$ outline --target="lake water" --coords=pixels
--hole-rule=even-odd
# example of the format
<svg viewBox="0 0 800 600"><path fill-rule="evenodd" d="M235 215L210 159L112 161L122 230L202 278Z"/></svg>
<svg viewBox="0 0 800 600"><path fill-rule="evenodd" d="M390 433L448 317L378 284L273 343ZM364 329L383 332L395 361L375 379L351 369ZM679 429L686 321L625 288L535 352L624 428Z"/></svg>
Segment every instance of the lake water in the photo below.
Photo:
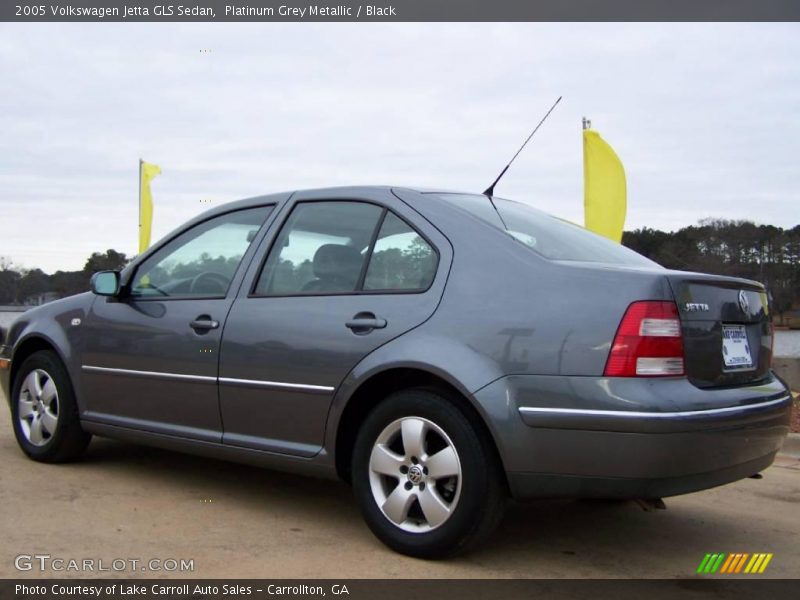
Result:
<svg viewBox="0 0 800 600"><path fill-rule="evenodd" d="M800 357L800 330L793 330L789 331L776 331L776 335L774 347L775 356L786 357Z"/></svg>
<svg viewBox="0 0 800 600"><path fill-rule="evenodd" d="M0 326L7 327L15 318L24 313L18 312L10 312L0 311Z"/></svg>
<svg viewBox="0 0 800 600"><path fill-rule="evenodd" d="M777 331L774 348L775 356L788 357L800 357L800 330L794 330L792 331ZM23 313L15 312L6 312L0 311L0 326L6 327L18 316Z"/></svg>

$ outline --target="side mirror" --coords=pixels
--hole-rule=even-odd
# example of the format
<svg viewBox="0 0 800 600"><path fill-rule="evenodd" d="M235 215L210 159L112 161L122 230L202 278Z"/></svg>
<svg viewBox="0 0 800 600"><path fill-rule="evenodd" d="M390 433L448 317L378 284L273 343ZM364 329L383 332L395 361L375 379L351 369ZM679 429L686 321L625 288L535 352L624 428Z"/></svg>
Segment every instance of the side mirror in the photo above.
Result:
<svg viewBox="0 0 800 600"><path fill-rule="evenodd" d="M92 293L102 296L115 296L119 293L120 275L119 271L101 271L93 274L90 284Z"/></svg>

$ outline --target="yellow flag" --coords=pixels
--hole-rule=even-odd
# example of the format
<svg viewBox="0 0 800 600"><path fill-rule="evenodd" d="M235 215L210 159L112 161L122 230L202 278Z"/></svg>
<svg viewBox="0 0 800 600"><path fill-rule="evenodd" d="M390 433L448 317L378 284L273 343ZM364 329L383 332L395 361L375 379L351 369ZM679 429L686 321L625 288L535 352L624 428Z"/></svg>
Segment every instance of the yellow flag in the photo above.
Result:
<svg viewBox="0 0 800 600"><path fill-rule="evenodd" d="M601 138L597 132L590 129L584 129L583 136L585 228L619 243L621 242L627 207L626 192L626 179L623 165L611 146Z"/></svg>
<svg viewBox="0 0 800 600"><path fill-rule="evenodd" d="M139 225L139 252L140 254L149 247L151 240L151 232L153 212L153 204L150 181L162 172L159 166L140 160L140 172Z"/></svg>

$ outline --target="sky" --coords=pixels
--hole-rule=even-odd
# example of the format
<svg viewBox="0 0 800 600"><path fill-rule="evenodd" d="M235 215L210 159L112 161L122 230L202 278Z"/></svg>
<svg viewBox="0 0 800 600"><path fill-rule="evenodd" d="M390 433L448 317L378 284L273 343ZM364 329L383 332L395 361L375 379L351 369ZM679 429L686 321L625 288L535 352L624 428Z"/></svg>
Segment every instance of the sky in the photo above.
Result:
<svg viewBox="0 0 800 600"><path fill-rule="evenodd" d="M800 224L800 24L438 24L306 23L210 24L151 23L0 24L0 255L22 268L80 270L91 253L113 248L133 256L137 251L138 158L160 165L164 173L153 181L155 240L207 208L239 198L292 189L363 184L434 187L479 192L487 187L558 96L564 98L495 190L497 195L523 201L563 218L583 223L581 117L586 115L623 160L628 178L628 229L648 227L671 231L709 217L749 220L786 227Z"/></svg>

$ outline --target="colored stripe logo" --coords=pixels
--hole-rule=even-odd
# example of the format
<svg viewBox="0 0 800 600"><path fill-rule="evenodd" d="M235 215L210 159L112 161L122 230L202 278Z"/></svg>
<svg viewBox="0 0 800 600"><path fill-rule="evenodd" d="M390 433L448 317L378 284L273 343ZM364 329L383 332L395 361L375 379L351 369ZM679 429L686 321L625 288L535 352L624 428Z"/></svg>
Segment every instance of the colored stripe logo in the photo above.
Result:
<svg viewBox="0 0 800 600"><path fill-rule="evenodd" d="M732 553L728 554L724 553L707 553L696 570L697 574L759 574L764 573L773 556L773 553Z"/></svg>

